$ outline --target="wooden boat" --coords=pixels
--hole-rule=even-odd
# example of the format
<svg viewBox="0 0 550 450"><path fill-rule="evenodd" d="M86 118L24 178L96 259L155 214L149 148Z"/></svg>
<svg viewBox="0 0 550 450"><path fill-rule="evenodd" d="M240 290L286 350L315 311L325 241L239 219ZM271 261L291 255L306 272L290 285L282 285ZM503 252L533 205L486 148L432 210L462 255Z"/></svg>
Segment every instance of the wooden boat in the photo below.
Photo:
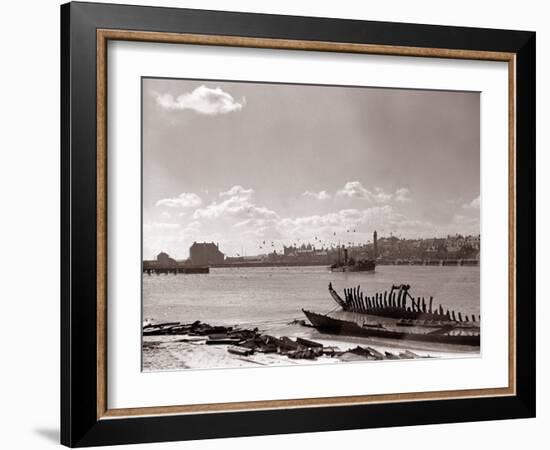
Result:
<svg viewBox="0 0 550 450"><path fill-rule="evenodd" d="M360 325L356 322L338 319L325 315L301 309L314 327L323 333L338 335L384 338L398 340L406 340L470 346L480 346L480 336L479 329L472 326L467 328L456 323L450 323L442 324L434 330L428 327L416 326L406 331L400 330L390 324L380 324L380 326L374 326L367 324Z"/></svg>
<svg viewBox="0 0 550 450"><path fill-rule="evenodd" d="M412 324L430 322L452 322L476 324L480 319L473 315L469 316L460 312L456 313L454 310L444 309L441 305L434 308L432 296L428 301L423 297L414 298L410 293L410 285L393 285L390 291L386 291L369 296L363 295L359 285L355 288L345 289L343 298L334 290L331 283L329 283L328 290L334 301L345 311L397 319L411 321ZM403 326L410 325L402 321Z"/></svg>

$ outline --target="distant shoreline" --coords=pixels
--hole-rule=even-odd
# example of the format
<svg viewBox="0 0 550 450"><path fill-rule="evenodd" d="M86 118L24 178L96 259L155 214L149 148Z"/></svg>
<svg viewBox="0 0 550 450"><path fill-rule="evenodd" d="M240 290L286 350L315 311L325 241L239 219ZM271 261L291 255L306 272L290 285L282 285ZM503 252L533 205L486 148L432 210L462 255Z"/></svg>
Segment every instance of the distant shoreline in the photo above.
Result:
<svg viewBox="0 0 550 450"><path fill-rule="evenodd" d="M459 260L449 259L447 260L407 260L377 261L376 266L396 266L439 267L480 267L479 260ZM331 265L326 262L306 262L302 261L290 262L266 262L256 261L254 262L247 262L225 263L212 264L203 267L218 268L245 268L268 267L301 267L316 266L314 267L324 266L328 269ZM177 265L164 267L168 270L179 268L188 268L199 267L182 261L178 261ZM151 261L142 261L145 263L151 263ZM152 264L151 269L157 268Z"/></svg>
<svg viewBox="0 0 550 450"><path fill-rule="evenodd" d="M398 260L394 261L380 261L375 264L378 266L386 266L390 265L405 266L424 266L428 267L449 266L456 266L460 267L469 266L479 267L479 261L467 260L433 260L419 261ZM240 268L263 267L296 267L319 266L325 266L329 268L330 264L323 262L252 262L248 263L244 262L239 263L219 264L211 264L210 268Z"/></svg>

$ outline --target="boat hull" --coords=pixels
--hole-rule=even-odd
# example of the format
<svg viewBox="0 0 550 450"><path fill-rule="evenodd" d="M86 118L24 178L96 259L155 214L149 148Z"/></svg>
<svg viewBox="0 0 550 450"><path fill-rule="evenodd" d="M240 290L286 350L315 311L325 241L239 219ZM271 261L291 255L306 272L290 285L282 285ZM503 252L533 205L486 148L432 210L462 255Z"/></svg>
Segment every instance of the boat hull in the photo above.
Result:
<svg viewBox="0 0 550 450"><path fill-rule="evenodd" d="M471 321L466 314L463 318L461 313L455 314L455 311L444 311L442 307L432 309L433 296L427 303L424 299L417 298L416 301L409 295L411 306L405 306L407 292L400 289L395 293L395 285L389 293L386 291L384 295L376 293L376 296L368 297L364 297L359 286L356 288L344 290L344 299L333 289L331 282L329 285L329 292L334 301L345 311L402 320L445 322L449 322L466 324L476 326L476 320L475 315L471 315Z"/></svg>
<svg viewBox="0 0 550 450"><path fill-rule="evenodd" d="M320 332L330 334L363 337L371 337L384 338L398 340L405 340L448 344L472 346L480 346L480 338L479 334L463 335L458 335L444 334L455 329L451 326L443 327L439 330L422 333L392 330L382 327L362 326L355 322L338 319L333 318L329 316L316 313L310 311L302 310L305 315L314 327Z"/></svg>

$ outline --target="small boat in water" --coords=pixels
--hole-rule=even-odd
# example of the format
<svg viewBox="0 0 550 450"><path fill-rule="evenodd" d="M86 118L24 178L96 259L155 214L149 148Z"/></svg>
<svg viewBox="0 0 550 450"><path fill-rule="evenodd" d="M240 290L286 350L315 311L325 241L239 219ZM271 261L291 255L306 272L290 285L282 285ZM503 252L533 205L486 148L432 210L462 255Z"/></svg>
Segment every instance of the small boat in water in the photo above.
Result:
<svg viewBox="0 0 550 450"><path fill-rule="evenodd" d="M355 261L351 260L351 262L347 264L343 264L339 265L336 263L330 266L332 272L375 272L375 262L372 260L363 260Z"/></svg>
<svg viewBox="0 0 550 450"><path fill-rule="evenodd" d="M348 257L348 251L345 247L343 250L343 260L341 259L340 254L340 248L339 246L338 255L338 261L330 266L331 272L374 272L376 265L375 261L370 259L364 259L356 260L352 257Z"/></svg>

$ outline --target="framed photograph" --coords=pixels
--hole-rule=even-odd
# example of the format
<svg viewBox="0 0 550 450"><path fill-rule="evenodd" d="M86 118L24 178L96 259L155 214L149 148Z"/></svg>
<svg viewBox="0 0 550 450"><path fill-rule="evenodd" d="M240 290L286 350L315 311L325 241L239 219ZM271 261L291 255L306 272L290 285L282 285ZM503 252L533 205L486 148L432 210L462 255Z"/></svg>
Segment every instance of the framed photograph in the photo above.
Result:
<svg viewBox="0 0 550 450"><path fill-rule="evenodd" d="M535 417L535 33L531 32L71 2L61 7L62 220L61 377L61 441L70 447Z"/></svg>

